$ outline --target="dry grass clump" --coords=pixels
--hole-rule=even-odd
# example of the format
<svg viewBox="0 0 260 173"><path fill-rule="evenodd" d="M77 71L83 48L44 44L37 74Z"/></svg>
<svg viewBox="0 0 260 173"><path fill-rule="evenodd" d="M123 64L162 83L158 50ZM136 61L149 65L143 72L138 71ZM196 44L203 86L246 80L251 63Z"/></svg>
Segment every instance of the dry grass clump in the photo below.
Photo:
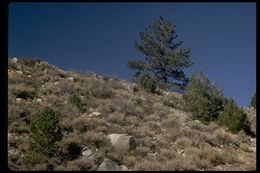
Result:
<svg viewBox="0 0 260 173"><path fill-rule="evenodd" d="M125 123L125 115L121 113L115 112L113 113L112 113L108 116L107 120L109 121L107 122L119 124L121 125L124 125Z"/></svg>
<svg viewBox="0 0 260 173"><path fill-rule="evenodd" d="M179 127L180 125L179 121L179 117L177 115L170 113L169 115L168 113L168 118L163 119L161 123L162 125L162 127L170 128L173 127Z"/></svg>
<svg viewBox="0 0 260 173"><path fill-rule="evenodd" d="M206 169L212 166L213 165L217 165L225 163L225 161L223 158L222 153L220 153L216 150L213 149L209 147L204 147L200 149L193 147L188 147L190 148L186 148L185 153L186 157L195 162L196 164L199 169Z"/></svg>
<svg viewBox="0 0 260 173"><path fill-rule="evenodd" d="M143 160L141 161L136 164L135 163L134 170L143 171L161 171L162 169L162 163L158 161L154 160Z"/></svg>
<svg viewBox="0 0 260 173"><path fill-rule="evenodd" d="M215 140L218 144L223 144L221 145L228 144L234 143L234 140L232 136L226 132L221 129L218 129L213 132L213 136Z"/></svg>
<svg viewBox="0 0 260 173"><path fill-rule="evenodd" d="M30 87L23 83L18 83L20 84L10 85L8 86L8 90L14 94L14 96L15 94L17 98L28 99L28 98L30 99L34 99L32 98L36 97L36 95L35 88Z"/></svg>
<svg viewBox="0 0 260 173"><path fill-rule="evenodd" d="M160 152L159 157L158 155L158 160L162 162L163 160L163 162L174 159L177 157L177 149L175 147L171 146L171 147L166 149L166 148L161 149Z"/></svg>
<svg viewBox="0 0 260 173"><path fill-rule="evenodd" d="M182 149L186 149L184 148L188 147L192 145L192 141L187 137L180 137L182 138L178 138L176 141L177 146Z"/></svg>
<svg viewBox="0 0 260 173"><path fill-rule="evenodd" d="M163 98L163 105L166 106L177 109L183 109L183 103L184 105L183 100L180 96L172 95L165 95Z"/></svg>
<svg viewBox="0 0 260 173"><path fill-rule="evenodd" d="M127 132L127 129L126 129L121 126L117 124L112 124L108 126L108 130L107 134L111 134L114 133L123 134Z"/></svg>
<svg viewBox="0 0 260 173"><path fill-rule="evenodd" d="M92 145L99 148L100 147L103 145L104 145L104 140L106 136L101 132L92 131L88 131L86 132L81 135L82 137L82 139L83 143Z"/></svg>
<svg viewBox="0 0 260 173"><path fill-rule="evenodd" d="M192 171L197 170L196 166L191 162L188 160L187 159L178 157L178 158L172 160L166 161L166 162L162 164L162 170L165 171Z"/></svg>

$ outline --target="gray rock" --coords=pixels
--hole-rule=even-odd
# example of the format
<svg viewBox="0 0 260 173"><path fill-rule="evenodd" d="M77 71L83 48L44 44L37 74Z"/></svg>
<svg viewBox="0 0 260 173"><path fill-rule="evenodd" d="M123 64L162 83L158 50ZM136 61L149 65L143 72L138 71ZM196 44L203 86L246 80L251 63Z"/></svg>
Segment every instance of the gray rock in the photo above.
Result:
<svg viewBox="0 0 260 173"><path fill-rule="evenodd" d="M120 166L122 171L128 171L129 169L124 165L122 165Z"/></svg>
<svg viewBox="0 0 260 173"><path fill-rule="evenodd" d="M101 164L98 169L98 171L121 171L122 169L121 167L111 160L106 158L105 158L103 162Z"/></svg>
<svg viewBox="0 0 260 173"><path fill-rule="evenodd" d="M114 145L115 149L121 152L127 152L136 148L136 144L135 140L132 136L128 136L124 134L111 134L107 136L107 137L110 141L113 147Z"/></svg>
<svg viewBox="0 0 260 173"><path fill-rule="evenodd" d="M92 155L92 151L89 149L87 148L82 152L82 156L88 157Z"/></svg>

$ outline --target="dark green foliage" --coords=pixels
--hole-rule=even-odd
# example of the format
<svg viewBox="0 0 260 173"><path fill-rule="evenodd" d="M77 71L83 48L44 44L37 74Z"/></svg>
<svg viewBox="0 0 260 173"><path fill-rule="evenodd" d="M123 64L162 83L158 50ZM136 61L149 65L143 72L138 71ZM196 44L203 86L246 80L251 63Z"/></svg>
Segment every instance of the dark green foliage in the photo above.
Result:
<svg viewBox="0 0 260 173"><path fill-rule="evenodd" d="M69 102L73 104L79 108L81 108L82 104L81 105L81 100L79 96L75 94L72 94L69 98Z"/></svg>
<svg viewBox="0 0 260 173"><path fill-rule="evenodd" d="M250 106L254 108L255 110L256 108L256 92L253 97L252 96Z"/></svg>
<svg viewBox="0 0 260 173"><path fill-rule="evenodd" d="M140 87L144 89L149 92L155 93L156 91L156 84L152 79L149 74L150 73L144 73L140 75L136 81L136 82L138 85Z"/></svg>
<svg viewBox="0 0 260 173"><path fill-rule="evenodd" d="M175 28L175 24L171 22L165 22L161 16L160 20L156 21L143 32L140 32L141 42L135 44L135 48L141 52L145 55L145 61L138 60L134 60L128 61L127 66L131 69L135 70L134 78L137 78L147 71L152 79L160 89L183 88L187 84L188 80L185 76L183 69L188 67L193 64L189 58L191 53L191 49L180 49L182 42L177 40L177 36L174 30Z"/></svg>
<svg viewBox="0 0 260 173"><path fill-rule="evenodd" d="M22 91L17 94L17 98L28 99L29 98L30 99L34 99L32 98L36 97L36 93L33 91Z"/></svg>
<svg viewBox="0 0 260 173"><path fill-rule="evenodd" d="M61 129L59 125L59 114L55 112L50 108L46 107L43 112L39 113L37 119L32 122L30 127L31 133L30 143L31 149L32 149L37 152L40 152L49 156L51 156L57 149L57 142L61 140L63 136L62 137Z"/></svg>
<svg viewBox="0 0 260 173"><path fill-rule="evenodd" d="M75 142L71 142L68 147L68 149L67 147L68 153L70 160L73 160L79 157L81 153L81 149L82 149L80 145L79 144Z"/></svg>
<svg viewBox="0 0 260 173"><path fill-rule="evenodd" d="M231 132L236 133L241 130L244 130L247 134L250 133L250 124L248 120L247 121L247 116L242 109L238 108L238 107L233 99L228 99L226 105L225 103L224 109L219 115L218 122L219 124L227 127Z"/></svg>
<svg viewBox="0 0 260 173"><path fill-rule="evenodd" d="M223 103L225 99L224 98L223 93L219 88L217 85L213 84L210 83L209 79L205 76L203 72L199 72L199 73L192 76L190 80L189 84L187 87L187 93L185 93L183 97L185 102L184 108L185 110L193 113L194 118L198 119L205 123L207 123L210 121L214 121L218 119L218 115L221 110L223 110Z"/></svg>

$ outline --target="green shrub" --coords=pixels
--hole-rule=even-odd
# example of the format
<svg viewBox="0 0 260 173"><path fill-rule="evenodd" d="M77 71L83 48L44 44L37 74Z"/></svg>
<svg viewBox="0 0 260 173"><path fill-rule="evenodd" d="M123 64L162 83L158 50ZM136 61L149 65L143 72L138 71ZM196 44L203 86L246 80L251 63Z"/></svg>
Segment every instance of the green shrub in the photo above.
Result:
<svg viewBox="0 0 260 173"><path fill-rule="evenodd" d="M61 140L63 136L62 137L61 129L59 125L59 114L55 112L50 108L46 107L43 112L39 112L37 119L32 122L30 128L31 132L30 137L30 143L31 149L35 150L36 152L40 152L49 156L51 156L57 149L57 142Z"/></svg>
<svg viewBox="0 0 260 173"><path fill-rule="evenodd" d="M231 132L236 133L241 130L243 130L247 133L250 133L250 124L248 120L247 121L247 116L242 109L238 108L238 107L233 99L229 99L225 105L224 108L224 110L219 114L218 121L219 124L227 127Z"/></svg>
<svg viewBox="0 0 260 173"><path fill-rule="evenodd" d="M144 73L142 74L138 77L136 82L140 88L142 88L149 92L155 93L156 91L156 85L155 81L153 81L149 74L150 73Z"/></svg>
<svg viewBox="0 0 260 173"><path fill-rule="evenodd" d="M73 104L79 108L81 108L82 107L81 100L79 96L75 94L72 94L69 98L69 102Z"/></svg>
<svg viewBox="0 0 260 173"><path fill-rule="evenodd" d="M255 110L256 108L256 92L253 97L252 96L250 106L254 108Z"/></svg>
<svg viewBox="0 0 260 173"><path fill-rule="evenodd" d="M192 76L189 83L187 87L187 93L184 94L183 98L185 102L184 109L192 113L194 118L201 120L202 122L206 124L210 121L214 121L218 119L218 115L221 110L223 110L223 103L225 99L222 91L216 84L212 84L209 80L204 74L203 72L199 72L199 73Z"/></svg>

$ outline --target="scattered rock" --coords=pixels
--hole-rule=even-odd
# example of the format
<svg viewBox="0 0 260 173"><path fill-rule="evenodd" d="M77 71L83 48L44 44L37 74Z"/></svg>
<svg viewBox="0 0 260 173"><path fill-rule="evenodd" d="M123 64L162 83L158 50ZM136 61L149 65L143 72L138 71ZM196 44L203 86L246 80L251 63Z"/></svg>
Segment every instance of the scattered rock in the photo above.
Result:
<svg viewBox="0 0 260 173"><path fill-rule="evenodd" d="M254 144L256 143L256 138L250 138L250 142Z"/></svg>
<svg viewBox="0 0 260 173"><path fill-rule="evenodd" d="M91 112L93 113L89 114L89 117L97 116L101 116L101 113L96 111L97 112Z"/></svg>
<svg viewBox="0 0 260 173"><path fill-rule="evenodd" d="M43 104L43 102L41 98L37 98L36 100L35 98L35 102L41 104Z"/></svg>
<svg viewBox="0 0 260 173"><path fill-rule="evenodd" d="M98 169L98 171L120 171L123 169L113 161L109 159L105 158L103 162L101 164Z"/></svg>
<svg viewBox="0 0 260 173"><path fill-rule="evenodd" d="M21 98L17 98L16 101L16 103L20 103L23 99Z"/></svg>
<svg viewBox="0 0 260 173"><path fill-rule="evenodd" d="M107 136L107 137L110 141L113 147L114 145L115 149L116 149L121 152L127 152L131 150L136 149L136 144L135 140L132 136L128 136L124 134L111 134Z"/></svg>
<svg viewBox="0 0 260 173"><path fill-rule="evenodd" d="M140 98L142 101L146 102L147 100L147 98L145 96L141 95Z"/></svg>
<svg viewBox="0 0 260 173"><path fill-rule="evenodd" d="M73 82L74 82L74 78L72 77L68 77L67 80Z"/></svg>
<svg viewBox="0 0 260 173"><path fill-rule="evenodd" d="M59 85L61 83L58 81L53 83L55 84L53 85Z"/></svg>
<svg viewBox="0 0 260 173"><path fill-rule="evenodd" d="M17 63L18 60L15 56L12 60L12 63Z"/></svg>
<svg viewBox="0 0 260 173"><path fill-rule="evenodd" d="M177 149L178 154L183 155L184 154L184 150L180 149Z"/></svg>
<svg viewBox="0 0 260 173"><path fill-rule="evenodd" d="M154 153L148 153L148 157L154 157L159 153L156 152Z"/></svg>

